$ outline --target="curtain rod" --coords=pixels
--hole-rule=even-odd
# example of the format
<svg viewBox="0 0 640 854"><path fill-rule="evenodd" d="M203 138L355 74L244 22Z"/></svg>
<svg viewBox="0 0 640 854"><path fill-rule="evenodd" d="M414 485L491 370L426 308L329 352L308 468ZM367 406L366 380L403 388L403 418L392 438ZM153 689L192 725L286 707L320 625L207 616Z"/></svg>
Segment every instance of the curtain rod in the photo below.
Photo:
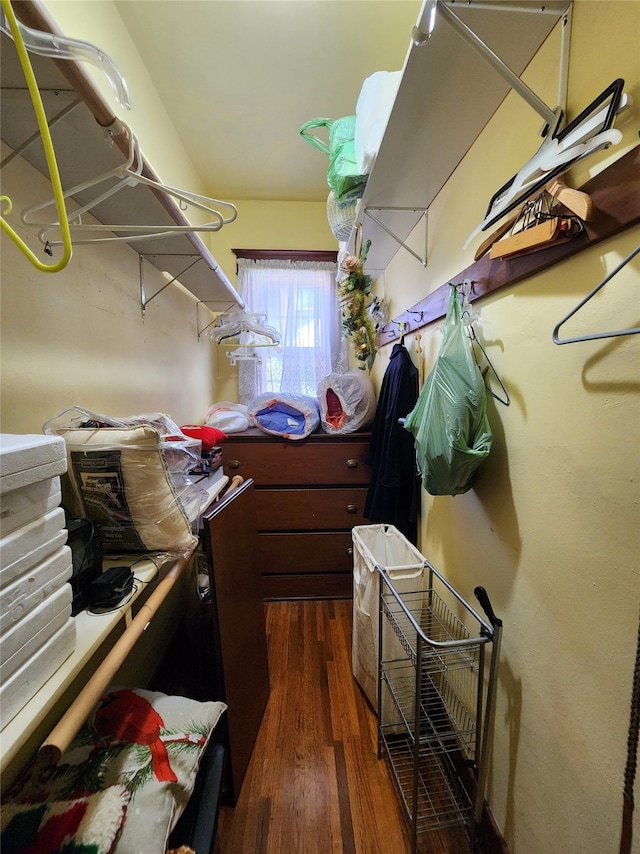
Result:
<svg viewBox="0 0 640 854"><path fill-rule="evenodd" d="M295 250L273 249L232 249L231 251L239 258L254 260L281 260L300 261L337 262L337 251L329 250Z"/></svg>

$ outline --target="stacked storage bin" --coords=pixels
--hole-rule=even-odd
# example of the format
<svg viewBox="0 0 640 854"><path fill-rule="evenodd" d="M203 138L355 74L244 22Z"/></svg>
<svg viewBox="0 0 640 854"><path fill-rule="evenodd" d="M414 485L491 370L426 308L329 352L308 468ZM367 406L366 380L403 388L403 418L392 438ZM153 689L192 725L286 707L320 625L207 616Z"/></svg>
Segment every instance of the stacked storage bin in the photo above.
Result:
<svg viewBox="0 0 640 854"><path fill-rule="evenodd" d="M37 435L0 434L0 703L2 728L28 703L75 649L76 631L72 611L72 553L66 542L65 514L61 504L60 475L66 471L66 450L63 438Z"/></svg>

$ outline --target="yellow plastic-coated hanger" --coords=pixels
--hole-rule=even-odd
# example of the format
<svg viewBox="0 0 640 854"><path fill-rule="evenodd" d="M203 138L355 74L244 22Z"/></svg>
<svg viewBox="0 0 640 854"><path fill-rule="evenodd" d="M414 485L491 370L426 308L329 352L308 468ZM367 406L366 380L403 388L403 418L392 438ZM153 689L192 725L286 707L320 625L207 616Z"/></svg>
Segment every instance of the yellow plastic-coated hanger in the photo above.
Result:
<svg viewBox="0 0 640 854"><path fill-rule="evenodd" d="M42 101L35 76L10 1L2 0L2 7L9 23L20 62L30 94L40 132L56 204L62 238L63 254L59 261L49 265L42 263L7 221L3 217L10 212L12 207L11 199L4 195L0 196L0 201L3 205L3 209L0 213L0 225L2 229L35 267L40 271L52 273L58 272L67 266L72 256L71 238L63 192L54 149Z"/></svg>

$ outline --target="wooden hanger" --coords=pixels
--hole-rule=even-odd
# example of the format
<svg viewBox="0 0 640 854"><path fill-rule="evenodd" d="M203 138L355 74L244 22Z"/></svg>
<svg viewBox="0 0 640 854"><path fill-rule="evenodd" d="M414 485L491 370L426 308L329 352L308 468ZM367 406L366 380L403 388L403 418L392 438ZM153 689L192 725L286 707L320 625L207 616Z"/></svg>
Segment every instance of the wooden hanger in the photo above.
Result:
<svg viewBox="0 0 640 854"><path fill-rule="evenodd" d="M590 196L585 192L568 187L561 176L557 176L546 184L544 190L550 195L553 201L561 204L582 220L591 221L595 215L595 206ZM474 261L479 260L499 240L508 232L521 216L527 201L513 213L479 245L474 255Z"/></svg>
<svg viewBox="0 0 640 854"><path fill-rule="evenodd" d="M563 176L558 176L549 181L545 186L545 191L549 193L553 199L563 205L583 221L592 221L595 215L595 206L591 197L585 192L568 187L564 181Z"/></svg>

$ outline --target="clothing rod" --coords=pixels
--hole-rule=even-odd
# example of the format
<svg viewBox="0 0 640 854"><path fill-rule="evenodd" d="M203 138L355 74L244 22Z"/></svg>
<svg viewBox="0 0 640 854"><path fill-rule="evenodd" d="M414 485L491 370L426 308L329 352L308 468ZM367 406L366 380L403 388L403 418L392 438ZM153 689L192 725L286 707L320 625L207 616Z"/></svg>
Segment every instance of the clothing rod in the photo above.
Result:
<svg viewBox="0 0 640 854"><path fill-rule="evenodd" d="M188 565L191 553L178 558L158 584L140 610L69 707L40 748L38 758L42 764L48 766L56 764L90 714L94 707L111 683L113 678L161 605Z"/></svg>

